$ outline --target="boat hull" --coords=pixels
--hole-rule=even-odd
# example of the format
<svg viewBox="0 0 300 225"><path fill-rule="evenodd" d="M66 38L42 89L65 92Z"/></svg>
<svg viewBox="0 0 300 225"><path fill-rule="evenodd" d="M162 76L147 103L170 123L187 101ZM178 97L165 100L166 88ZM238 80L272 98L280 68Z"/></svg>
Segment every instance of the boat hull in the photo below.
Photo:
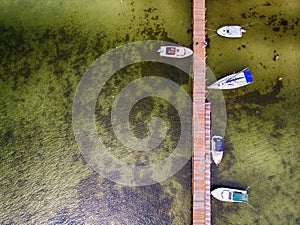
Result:
<svg viewBox="0 0 300 225"><path fill-rule="evenodd" d="M230 38L241 38L244 32L246 32L246 30L245 30L240 26L234 25L230 25L232 26L224 26L220 28L217 30L217 34L223 37Z"/></svg>
<svg viewBox="0 0 300 225"><path fill-rule="evenodd" d="M246 68L240 72L234 73L223 78L212 84L207 87L209 89L233 89L241 87L249 84L253 82L252 74L248 68Z"/></svg>
<svg viewBox="0 0 300 225"><path fill-rule="evenodd" d="M246 190L233 189L229 188L218 188L214 190L211 193L213 197L221 201L228 202L248 202L248 194ZM234 194L237 194L241 197L238 199L234 199Z"/></svg>
<svg viewBox="0 0 300 225"><path fill-rule="evenodd" d="M161 46L159 50L157 51L160 55L160 56L164 57L175 58L185 58L190 56L193 55L193 51L190 49L185 47L179 46Z"/></svg>

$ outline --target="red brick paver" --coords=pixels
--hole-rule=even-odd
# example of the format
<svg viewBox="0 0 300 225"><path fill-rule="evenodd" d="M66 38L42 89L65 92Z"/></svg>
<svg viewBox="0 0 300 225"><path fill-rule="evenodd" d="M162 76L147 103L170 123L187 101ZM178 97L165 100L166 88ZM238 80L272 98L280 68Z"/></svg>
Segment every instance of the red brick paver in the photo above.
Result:
<svg viewBox="0 0 300 225"><path fill-rule="evenodd" d="M210 187L210 161L211 163L210 154L210 104L206 102L206 61L205 28L205 0L194 0L193 5L193 40L194 44L193 73L194 78L193 81L193 158L192 156L193 164L192 192L193 196L193 224L197 224L210 225L211 223Z"/></svg>

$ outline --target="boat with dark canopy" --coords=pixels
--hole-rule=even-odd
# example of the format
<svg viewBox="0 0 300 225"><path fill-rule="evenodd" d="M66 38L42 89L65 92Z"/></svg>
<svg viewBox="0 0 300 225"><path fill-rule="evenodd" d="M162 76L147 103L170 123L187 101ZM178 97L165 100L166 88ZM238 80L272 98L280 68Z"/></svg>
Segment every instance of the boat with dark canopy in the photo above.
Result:
<svg viewBox="0 0 300 225"><path fill-rule="evenodd" d="M211 142L212 148L212 157L215 164L217 165L221 162L223 155L224 147L223 138L220 136L214 135L212 138Z"/></svg>

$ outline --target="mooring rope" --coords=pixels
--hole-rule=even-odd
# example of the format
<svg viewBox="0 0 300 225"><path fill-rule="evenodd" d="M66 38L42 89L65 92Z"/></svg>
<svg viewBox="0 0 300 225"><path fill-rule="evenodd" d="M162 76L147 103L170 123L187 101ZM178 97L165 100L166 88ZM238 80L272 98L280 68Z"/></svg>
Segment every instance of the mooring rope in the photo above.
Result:
<svg viewBox="0 0 300 225"><path fill-rule="evenodd" d="M212 31L216 31L218 30L206 28L206 30Z"/></svg>
<svg viewBox="0 0 300 225"><path fill-rule="evenodd" d="M243 27L247 26L251 26L253 24L260 23L258 22L254 22L250 23L247 24L241 25Z"/></svg>
<svg viewBox="0 0 300 225"><path fill-rule="evenodd" d="M210 38L217 35L218 34L213 34L215 35L211 35L206 38Z"/></svg>

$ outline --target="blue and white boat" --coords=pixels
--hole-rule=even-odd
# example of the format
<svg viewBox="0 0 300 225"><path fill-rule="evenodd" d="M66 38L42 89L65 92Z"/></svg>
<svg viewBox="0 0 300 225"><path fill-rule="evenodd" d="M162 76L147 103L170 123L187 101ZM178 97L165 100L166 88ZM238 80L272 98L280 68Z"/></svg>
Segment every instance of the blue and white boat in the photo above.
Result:
<svg viewBox="0 0 300 225"><path fill-rule="evenodd" d="M247 203L248 201L248 192L245 190L234 189L228 188L217 188L211 192L212 196L221 201L228 202L242 202Z"/></svg>
<svg viewBox="0 0 300 225"><path fill-rule="evenodd" d="M210 89L232 89L241 87L249 84L253 82L253 80L252 75L250 69L246 68L240 72L234 73L223 78L208 86L207 88Z"/></svg>
<svg viewBox="0 0 300 225"><path fill-rule="evenodd" d="M224 26L222 27L217 30L217 34L218 34L223 37L232 38L241 38L243 34L244 33L247 31L240 26L236 25L230 25L228 26Z"/></svg>
<svg viewBox="0 0 300 225"><path fill-rule="evenodd" d="M212 150L212 157L215 164L217 165L221 162L223 155L224 147L223 138L220 136L214 135L211 140Z"/></svg>

